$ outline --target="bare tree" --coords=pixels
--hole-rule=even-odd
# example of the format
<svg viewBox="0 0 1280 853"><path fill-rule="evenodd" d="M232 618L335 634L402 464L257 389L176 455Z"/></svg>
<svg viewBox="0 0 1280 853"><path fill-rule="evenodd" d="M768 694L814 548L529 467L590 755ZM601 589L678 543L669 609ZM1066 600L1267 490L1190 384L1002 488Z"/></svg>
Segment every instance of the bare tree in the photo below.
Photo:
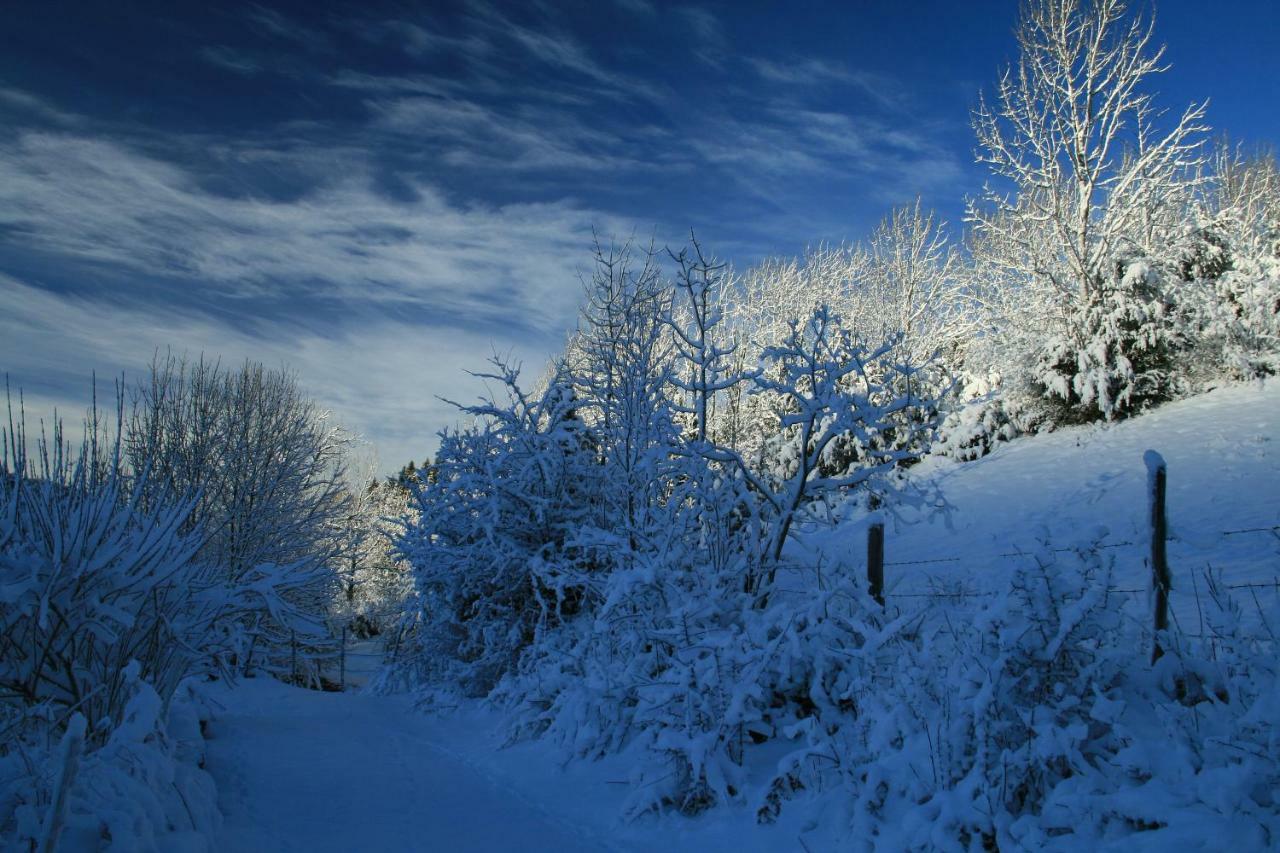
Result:
<svg viewBox="0 0 1280 853"><path fill-rule="evenodd" d="M1129 16L1124 0L1038 0L1026 6L1017 33L1020 58L1000 76L994 106L984 98L972 117L979 144L977 159L1014 190L988 184L980 198L969 202L968 216L975 229L1008 251L988 256L989 263L1011 265L1015 274L1030 270L1034 283L1068 299L1090 299L1111 279L1110 265L1153 206L1162 203L1167 187L1184 184L1201 158L1204 104L1189 106L1167 132L1157 128L1162 114L1143 87L1150 77L1168 68L1161 64L1164 48L1152 48L1153 22Z"/></svg>
<svg viewBox="0 0 1280 853"><path fill-rule="evenodd" d="M645 251L639 265L630 243L604 249L597 240L591 277L584 282L584 301L580 331L570 346L568 366L580 404L578 413L590 424L599 460L609 471L609 481L616 487L610 498L631 532L633 546L635 533L644 526L644 508L658 504L649 463L654 455L664 456L673 437L667 398L671 376L671 340L665 322L670 313L671 293L664 283L652 249Z"/></svg>
<svg viewBox="0 0 1280 853"><path fill-rule="evenodd" d="M262 566L283 567L300 580L295 594L309 599L295 602L319 617L336 591L334 563L344 544L338 534L345 511L344 464L345 435L300 390L294 376L249 361L236 371L202 358L194 362L170 355L153 361L149 379L135 389L124 441L131 468L145 477L146 493L164 501L171 495L188 495L195 503L184 528L198 531L203 545L199 556L233 583L252 577Z"/></svg>
<svg viewBox="0 0 1280 853"><path fill-rule="evenodd" d="M689 377L674 376L672 381L675 386L692 397L692 406L678 409L694 416L697 442L704 443L708 440L709 409L717 394L732 388L741 381L742 372L733 370L730 360L737 348L736 344L717 340L723 316L722 304L723 292L732 281L726 281L726 265L706 257L696 238L691 235L691 246L671 255L678 266L675 282L676 291L684 296L679 306L674 306L669 322L675 335L675 350L689 368Z"/></svg>
<svg viewBox="0 0 1280 853"><path fill-rule="evenodd" d="M1173 294L1163 286L1161 264L1178 229L1201 161L1204 104L1189 106L1168 129L1161 129L1162 113L1145 87L1163 69L1163 47L1153 47L1153 22L1129 13L1123 0L1036 0L1025 7L1017 32L1020 59L1000 76L994 104L983 99L972 117L978 140L977 160L989 167L996 181L968 205L976 281L991 322L1003 339L997 359L1038 395L1064 405L1064 418L1112 417L1173 392L1169 354L1178 347L1170 306Z"/></svg>
<svg viewBox="0 0 1280 853"><path fill-rule="evenodd" d="M1217 231L1229 246L1232 264L1269 263L1272 268L1263 271L1275 275L1274 267L1280 267L1280 167L1273 152L1265 151L1249 154L1223 140L1215 148L1211 162L1210 186L1202 216L1207 226Z"/></svg>
<svg viewBox="0 0 1280 853"><path fill-rule="evenodd" d="M895 208L876 228L865 248L866 259L860 266L861 280L853 290L854 304L843 309L854 320L856 332L866 340L883 340L900 333L902 337L900 348L911 363L921 364L940 354L955 368L961 348L974 331L974 315L963 290L957 255L949 245L945 224L936 221L932 212L923 210L919 198L912 205Z"/></svg>
<svg viewBox="0 0 1280 853"><path fill-rule="evenodd" d="M361 634L381 632L401 610L412 588L407 566L394 551L392 538L414 511L409 490L395 481L378 481L371 467L348 486L344 513L338 530L341 552L338 563L342 592L333 614Z"/></svg>

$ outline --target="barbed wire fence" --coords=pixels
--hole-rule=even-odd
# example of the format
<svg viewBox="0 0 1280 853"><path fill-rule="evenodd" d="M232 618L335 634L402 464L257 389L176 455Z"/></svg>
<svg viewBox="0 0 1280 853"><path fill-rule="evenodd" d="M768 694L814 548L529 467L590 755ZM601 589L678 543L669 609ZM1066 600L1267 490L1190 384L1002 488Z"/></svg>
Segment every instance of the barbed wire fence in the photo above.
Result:
<svg viewBox="0 0 1280 853"><path fill-rule="evenodd" d="M1173 588L1167 549L1167 543L1179 541L1168 534L1167 511L1167 465L1159 453L1149 450L1143 455L1148 471L1148 502L1151 536L1145 561L1150 569L1150 582L1146 587L1112 586L1107 591L1122 594L1149 594L1152 600L1151 627L1157 639L1152 650L1153 661L1162 655L1158 638L1161 632L1168 630L1170 615L1169 601ZM962 600L972 598L987 598L999 595L997 591L964 589L899 592L886 590L886 569L939 565L989 564L995 560L1033 557L1036 552L1024 550L1005 551L982 555L926 557L902 560L885 560L885 533L883 521L875 520L867 528L866 580L868 593L884 609L892 599ZM1215 584L1221 590L1249 590L1256 595L1256 590L1273 590L1280 597L1280 570L1271 579ZM1093 543L1086 547L1049 547L1042 550L1052 554L1139 547L1145 543L1125 539L1119 542ZM1280 523L1216 531L1209 535L1220 538L1269 533L1280 543ZM1204 638L1204 633L1181 632L1182 637Z"/></svg>

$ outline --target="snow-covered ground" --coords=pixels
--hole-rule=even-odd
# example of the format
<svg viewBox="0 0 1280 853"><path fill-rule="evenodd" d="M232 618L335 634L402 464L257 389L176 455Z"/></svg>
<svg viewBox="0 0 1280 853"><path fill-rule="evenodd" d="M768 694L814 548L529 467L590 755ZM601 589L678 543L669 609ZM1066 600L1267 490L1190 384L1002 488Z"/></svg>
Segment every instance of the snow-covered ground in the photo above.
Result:
<svg viewBox="0 0 1280 853"><path fill-rule="evenodd" d="M626 824L621 817L629 769L625 757L565 767L549 744L528 743L502 748L500 719L472 705L460 712L437 716L416 711L408 697L308 691L260 677L210 694L224 708L207 729L207 768L216 781L225 823L215 849L230 851L486 851L520 850L526 853L589 851L696 850L741 853L796 850L824 849L793 816L771 827L758 827L747 809L728 809L690 820L672 816L648 817Z"/></svg>
<svg viewBox="0 0 1280 853"><path fill-rule="evenodd" d="M308 850L568 851L581 850L818 851L838 846L839 830L829 822L810 821L811 809L796 801L774 825L758 826L748 807L717 808L696 818L648 815L628 823L621 816L633 765L625 754L601 761L565 763L552 745L535 742L503 747L501 719L474 706L443 714L421 714L406 697L317 693L258 678L214 694L225 709L209 727L208 770L216 779L226 823L219 850ZM1194 633L1196 574L1209 565L1222 570L1226 583L1275 584L1280 542L1272 528L1280 521L1280 382L1225 388L1114 426L1073 429L1009 444L973 464L931 459L912 475L935 479L953 508L946 518L890 526L887 541L889 599L919 592L936 583L984 588L997 584L1014 562L1002 554L1035 547L1041 537L1055 545L1075 545L1105 525L1118 587L1146 590L1148 527L1146 449L1156 449L1166 458L1175 612L1184 630ZM822 551L845 567L828 562L825 571L861 571L864 524L852 521L818 537ZM364 680L366 656L353 655L347 671L352 683Z"/></svg>

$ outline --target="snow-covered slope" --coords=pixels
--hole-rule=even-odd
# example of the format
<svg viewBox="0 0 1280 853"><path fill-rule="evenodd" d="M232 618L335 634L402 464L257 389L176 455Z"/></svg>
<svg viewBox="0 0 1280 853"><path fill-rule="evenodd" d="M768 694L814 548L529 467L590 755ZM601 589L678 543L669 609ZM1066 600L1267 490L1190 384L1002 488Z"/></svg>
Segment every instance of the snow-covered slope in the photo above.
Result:
<svg viewBox="0 0 1280 853"><path fill-rule="evenodd" d="M1228 387L1166 406L1150 414L1115 424L1067 429L1002 445L988 457L966 464L936 457L915 468L913 476L937 484L951 509L944 513L909 512L904 519L889 522L886 534L886 584L891 600L940 587L989 589L999 585L1016 561L1008 555L1035 550L1046 539L1051 547L1074 547L1105 531L1102 541L1114 559L1114 586L1144 590L1149 586L1150 513L1144 452L1152 448L1164 456L1168 469L1169 558L1174 582L1173 610L1188 631L1195 612L1195 590L1203 588L1203 571L1212 566L1228 584L1275 584L1280 564L1280 383L1270 382ZM823 552L847 566L861 568L865 552L862 522L854 520L815 537Z"/></svg>

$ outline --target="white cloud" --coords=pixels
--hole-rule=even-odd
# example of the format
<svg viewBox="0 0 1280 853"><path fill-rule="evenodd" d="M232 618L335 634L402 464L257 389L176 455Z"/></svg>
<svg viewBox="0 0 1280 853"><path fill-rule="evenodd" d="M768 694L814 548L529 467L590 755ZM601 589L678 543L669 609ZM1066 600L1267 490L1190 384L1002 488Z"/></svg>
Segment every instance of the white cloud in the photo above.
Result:
<svg viewBox="0 0 1280 853"><path fill-rule="evenodd" d="M803 108L796 87L821 80L890 93L889 83L823 61L756 62L757 87L698 105L608 65L602 55L558 28L516 24L497 10L472 7L469 32L449 36L422 23L391 21L367 37L394 40L406 54L444 52L465 57L468 74L432 77L430 63L386 76L332 65L306 78L365 101L368 119L339 127L316 121L266 125L248 139L157 135L143 128L88 121L23 92L0 88L0 105L52 130L0 134L0 239L26 253L41 252L60 277L92 266L111 282L137 277L140 285L113 294L108 285L80 282L73 295L0 276L0 355L17 379L45 401L64 399L78 412L83 396L66 397L71 379L138 368L164 347L293 365L320 400L379 445L384 465L395 466L434 447L433 433L455 416L435 395L471 401L477 388L460 370L481 366L492 345L540 363L547 347L574 320L592 226L605 235L714 223L732 241L746 228L775 241L820 236L832 226L830 198L812 199L813 186L898 202L957 177L956 159L936 146L923 122L901 114L892 122ZM516 197L511 187L548 189L559 200L488 205L447 195L435 175L462 166L487 178L486 198ZM674 18L708 61L720 62L729 43L720 22L702 8L683 7ZM254 28L274 42L300 42L314 55L333 47L324 34L257 7L250 16ZM653 208L672 196L670 221L633 224L572 197L607 198L609 193ZM203 59L243 73L286 66L288 55L231 54L211 46ZM379 156L405 153L416 166L395 173L396 199L379 190ZM268 196L257 190L260 175L290 176L291 196ZM708 188L712 202L689 205L680 199ZM743 252L775 252L777 244L743 248Z"/></svg>
<svg viewBox="0 0 1280 853"><path fill-rule="evenodd" d="M454 206L432 187L417 183L415 203L392 202L372 190L363 161L333 150L334 176L328 183L293 201L227 197L205 190L193 172L121 144L77 135L29 133L0 145L0 225L21 234L22 247L151 280L153 293L141 302L142 287L114 294L108 286L87 283L72 296L0 275L0 338L5 368L38 399L60 404L73 423L86 403L89 372L106 377L145 366L158 348L291 365L320 401L375 444L384 465L394 467L435 448L434 432L456 420L456 413L434 395L469 401L481 389L463 370L479 368L494 348L524 357L535 376L575 314L580 288L577 271L586 262L591 228L623 233L624 227L605 215L566 203ZM218 319L207 307L229 298L242 303L231 319ZM296 299L296 309L267 311L261 307L284 298ZM248 158L272 157L272 152L249 149Z"/></svg>
<svg viewBox="0 0 1280 853"><path fill-rule="evenodd" d="M696 6L685 6L676 10L676 14L691 33L697 46L696 58L710 65L718 67L729 54L730 44L721 22L713 13L706 9Z"/></svg>
<svg viewBox="0 0 1280 853"><path fill-rule="evenodd" d="M752 58L747 61L763 81L795 87L811 87L835 84L851 87L861 91L885 108L897 111L905 108L910 98L900 82L884 75L858 69L852 69L841 63L815 58L805 58L782 61L763 58Z"/></svg>

